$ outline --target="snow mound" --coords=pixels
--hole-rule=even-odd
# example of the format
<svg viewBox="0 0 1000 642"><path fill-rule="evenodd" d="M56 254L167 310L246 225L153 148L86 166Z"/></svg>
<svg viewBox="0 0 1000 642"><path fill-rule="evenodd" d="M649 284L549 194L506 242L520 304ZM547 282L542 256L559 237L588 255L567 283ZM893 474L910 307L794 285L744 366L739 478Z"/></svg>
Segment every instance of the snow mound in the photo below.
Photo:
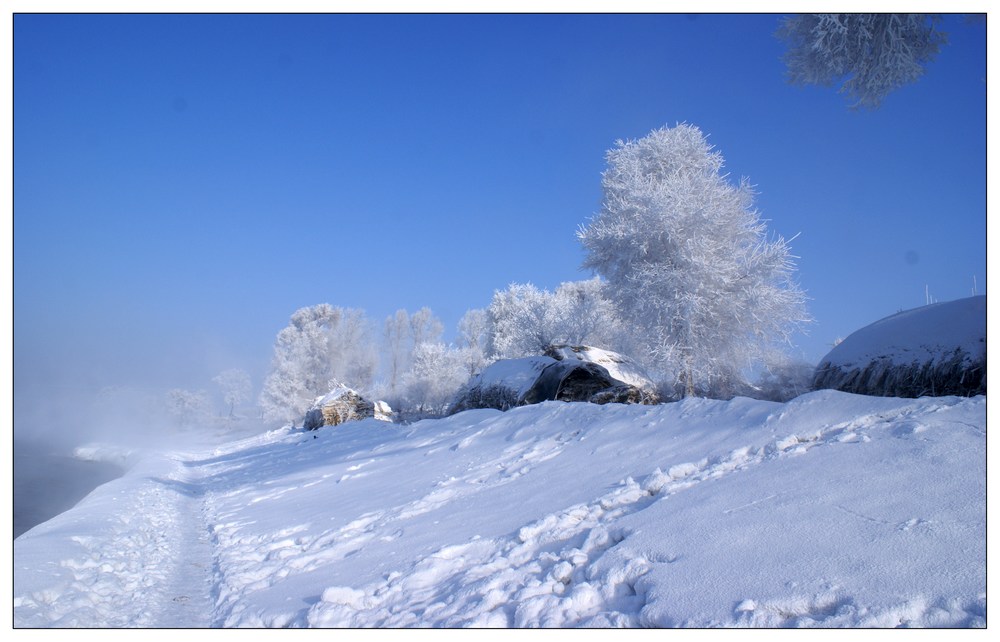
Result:
<svg viewBox="0 0 1000 642"><path fill-rule="evenodd" d="M828 388L863 394L906 397L985 394L986 332L986 296L977 296L901 312L876 322L850 335L822 359L816 370L813 386L817 389Z"/></svg>

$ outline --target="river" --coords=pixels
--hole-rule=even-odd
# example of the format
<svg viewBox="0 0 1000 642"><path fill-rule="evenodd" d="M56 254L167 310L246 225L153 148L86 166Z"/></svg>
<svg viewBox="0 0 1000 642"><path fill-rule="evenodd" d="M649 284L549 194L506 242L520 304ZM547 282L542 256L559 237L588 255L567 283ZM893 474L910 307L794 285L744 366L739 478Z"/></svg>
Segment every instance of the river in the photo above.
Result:
<svg viewBox="0 0 1000 642"><path fill-rule="evenodd" d="M13 445L13 533L14 539L35 526L71 508L98 486L121 476L125 472L122 468L111 463L80 460L54 446L32 441L15 441Z"/></svg>

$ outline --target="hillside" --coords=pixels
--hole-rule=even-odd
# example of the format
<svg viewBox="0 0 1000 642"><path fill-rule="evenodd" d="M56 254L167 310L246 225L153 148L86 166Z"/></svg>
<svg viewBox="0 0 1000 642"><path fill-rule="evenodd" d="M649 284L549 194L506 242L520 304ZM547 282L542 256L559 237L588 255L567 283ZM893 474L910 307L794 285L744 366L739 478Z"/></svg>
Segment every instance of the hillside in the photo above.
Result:
<svg viewBox="0 0 1000 642"><path fill-rule="evenodd" d="M75 508L27 532L14 542L14 622L17 627L226 626L398 627L801 626L805 627L985 626L986 398L876 399L825 390L782 404L738 398L728 402L694 399L654 407L551 402L507 411L477 410L402 427L369 419L309 433L287 429L211 448L145 454L123 477L98 488Z"/></svg>

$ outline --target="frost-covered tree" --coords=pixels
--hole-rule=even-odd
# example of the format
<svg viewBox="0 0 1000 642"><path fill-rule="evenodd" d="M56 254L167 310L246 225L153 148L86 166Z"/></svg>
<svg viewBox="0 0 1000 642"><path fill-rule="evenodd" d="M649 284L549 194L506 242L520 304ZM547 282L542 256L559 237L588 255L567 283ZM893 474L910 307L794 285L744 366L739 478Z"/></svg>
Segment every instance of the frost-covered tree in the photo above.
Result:
<svg viewBox="0 0 1000 642"><path fill-rule="evenodd" d="M438 342L423 342L415 348L411 367L403 378L409 408L418 415L443 413L448 403L468 380L468 375L465 356L462 349L453 348Z"/></svg>
<svg viewBox="0 0 1000 642"><path fill-rule="evenodd" d="M553 344L592 345L613 350L622 350L620 325L614 307L604 294L604 285L599 277L584 281L563 282L553 293L530 284L512 284L505 290L495 292L486 312L490 325L486 352L495 358L510 359L542 354L548 346Z"/></svg>
<svg viewBox="0 0 1000 642"><path fill-rule="evenodd" d="M223 399L229 409L228 416L232 419L237 405L249 401L252 389L251 377L245 370L233 368L223 371L211 380L218 385L223 395Z"/></svg>
<svg viewBox="0 0 1000 642"><path fill-rule="evenodd" d="M428 307L424 307L410 315L404 308L397 311L385 319L383 334L383 373L385 378L380 387L380 393L396 408L406 397L403 377L412 365L415 350L423 343L439 343L443 330L443 325Z"/></svg>
<svg viewBox="0 0 1000 642"><path fill-rule="evenodd" d="M800 360L794 360L785 355L781 355L772 363L768 364L754 384L753 397L773 401L784 402L806 393L812 390L812 382L815 371L815 366Z"/></svg>
<svg viewBox="0 0 1000 642"><path fill-rule="evenodd" d="M302 416L316 397L326 393L338 382L365 393L371 389L377 364L377 351L371 336L371 326L362 310L338 308L325 303L300 309L292 315L289 325L276 336L270 373L264 382L259 402L265 419L269 421L293 421Z"/></svg>
<svg viewBox="0 0 1000 642"><path fill-rule="evenodd" d="M540 354L554 338L545 320L545 310L547 303L548 293L530 284L510 284L506 290L495 292L487 311L491 326L489 353L496 358L515 358Z"/></svg>
<svg viewBox="0 0 1000 642"><path fill-rule="evenodd" d="M789 80L796 84L815 84L829 86L841 81L841 92L848 94L855 102L852 107L877 108L890 92L919 78L947 40L946 34L935 29L941 17L927 14L803 14L785 18L777 35L789 44L784 59L787 66Z"/></svg>
<svg viewBox="0 0 1000 642"><path fill-rule="evenodd" d="M204 390L194 391L180 389L172 389L167 392L166 404L168 413L182 429L201 424L207 424L211 417L211 403L208 395Z"/></svg>
<svg viewBox="0 0 1000 642"><path fill-rule="evenodd" d="M385 361L385 394L393 401L398 395L401 378L409 364L409 359L412 352L412 340L409 321L409 316L406 310L400 309L385 319L383 334L383 349Z"/></svg>
<svg viewBox="0 0 1000 642"><path fill-rule="evenodd" d="M414 348L424 343L435 343L439 342L443 331L443 325L440 320L436 317L428 307L424 307L410 315L410 325L412 341Z"/></svg>
<svg viewBox="0 0 1000 642"><path fill-rule="evenodd" d="M462 353L466 368L470 377L482 371L491 362L487 357L487 348L490 338L490 319L485 309L469 309L458 322L458 345Z"/></svg>
<svg viewBox="0 0 1000 642"><path fill-rule="evenodd" d="M496 292L486 313L491 326L488 336L488 353L497 358L516 358L542 354L547 346L552 344L593 345L613 350L622 350L620 325L613 306L604 294L604 285L599 277L585 281L563 283L553 292L541 290L530 284L512 284L505 290Z"/></svg>
<svg viewBox="0 0 1000 642"><path fill-rule="evenodd" d="M629 342L627 334L623 329L614 306L606 294L606 284L599 276L587 280L564 282L554 291L547 313L547 317L553 329L552 333L557 337L556 343L575 345L590 345L625 353L631 353L633 347Z"/></svg>
<svg viewBox="0 0 1000 642"><path fill-rule="evenodd" d="M374 335L374 327L364 310L347 308L342 310L340 322L331 334L330 341L331 368L332 374L330 381L340 382L364 394L369 394L373 388L379 361L377 344ZM335 387L328 382L326 392Z"/></svg>
<svg viewBox="0 0 1000 642"><path fill-rule="evenodd" d="M722 173L723 159L697 127L685 124L655 130L642 139L618 143L607 154L607 168L602 177L603 197L601 211L577 232L586 252L584 266L593 269L607 280L607 296L614 302L619 317L633 326L635 336L645 344L652 359L645 364L678 392L708 394L728 386L775 341L787 339L792 329L807 319L803 294L793 281L794 267L787 243L781 237L768 241L765 226L752 206L753 191L745 179L733 186Z"/></svg>
<svg viewBox="0 0 1000 642"><path fill-rule="evenodd" d="M476 308L468 310L461 318L458 323L458 342L461 347L473 347L477 346L485 351L489 333L490 323L488 315L485 309Z"/></svg>

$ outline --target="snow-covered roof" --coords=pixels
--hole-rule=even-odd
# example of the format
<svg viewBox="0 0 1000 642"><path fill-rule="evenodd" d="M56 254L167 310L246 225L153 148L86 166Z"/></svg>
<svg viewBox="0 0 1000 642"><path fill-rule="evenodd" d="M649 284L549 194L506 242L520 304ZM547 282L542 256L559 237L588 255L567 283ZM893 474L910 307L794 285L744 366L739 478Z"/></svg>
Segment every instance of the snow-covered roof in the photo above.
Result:
<svg viewBox="0 0 1000 642"><path fill-rule="evenodd" d="M562 359L576 359L597 364L605 368L614 379L639 388L653 389L654 384L644 369L631 359L616 352L589 346L574 346L561 345L549 347L549 354L557 355Z"/></svg>
<svg viewBox="0 0 1000 642"><path fill-rule="evenodd" d="M337 400L346 395L349 394L360 396L358 392L350 388L341 385L324 395L317 397L313 404L313 408L319 408L327 404Z"/></svg>
<svg viewBox="0 0 1000 642"><path fill-rule="evenodd" d="M473 380L472 384L487 388L496 385L500 385L517 393L518 398L522 397L533 385L543 370L551 364L556 363L555 359L544 356L535 356L515 359L503 359L490 364Z"/></svg>

